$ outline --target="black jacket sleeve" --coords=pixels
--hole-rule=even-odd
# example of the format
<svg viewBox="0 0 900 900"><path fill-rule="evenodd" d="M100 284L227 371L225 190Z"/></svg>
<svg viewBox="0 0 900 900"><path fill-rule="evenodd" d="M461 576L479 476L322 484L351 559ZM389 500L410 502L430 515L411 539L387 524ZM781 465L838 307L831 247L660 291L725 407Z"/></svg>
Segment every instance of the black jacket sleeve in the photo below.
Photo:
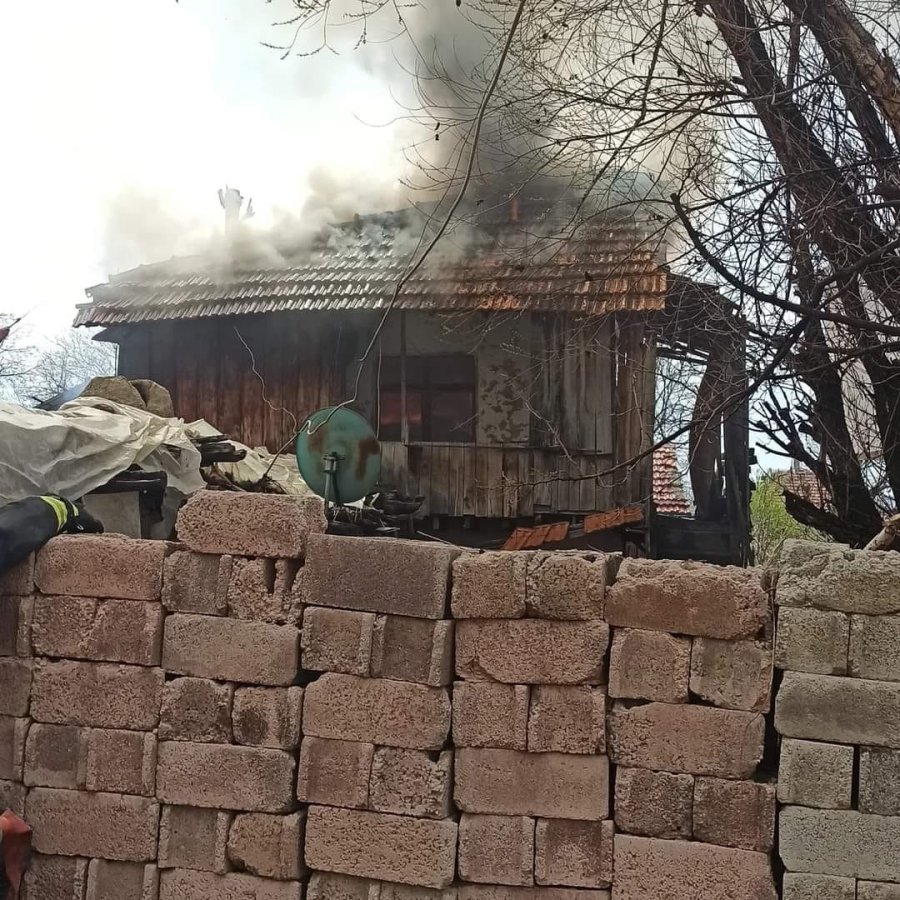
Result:
<svg viewBox="0 0 900 900"><path fill-rule="evenodd" d="M42 546L53 537L65 531L102 531L102 524L70 501L51 495L39 497L31 497L0 507L0 574L5 572Z"/></svg>

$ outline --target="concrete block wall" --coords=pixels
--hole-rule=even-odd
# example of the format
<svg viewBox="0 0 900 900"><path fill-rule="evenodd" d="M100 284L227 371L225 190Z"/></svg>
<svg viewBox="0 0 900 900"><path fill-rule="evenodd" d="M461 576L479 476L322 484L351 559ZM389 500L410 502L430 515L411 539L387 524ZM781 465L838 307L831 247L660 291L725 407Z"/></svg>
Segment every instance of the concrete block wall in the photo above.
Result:
<svg viewBox="0 0 900 900"><path fill-rule="evenodd" d="M181 511L178 546L113 537L60 537L0 583L0 804L24 813L34 829L35 858L25 881L27 900L596 900L770 900L775 894L771 865L775 789L759 769L771 686L771 621L759 573L692 564L640 562L582 553L467 553L444 545L325 536L321 506L280 497L203 493Z"/></svg>
<svg viewBox="0 0 900 900"><path fill-rule="evenodd" d="M794 541L786 543L777 574L777 616L776 665L784 672L775 705L775 725L781 737L779 780L779 850L785 869L783 900L897 900L900 896L900 553L853 551L843 546Z"/></svg>

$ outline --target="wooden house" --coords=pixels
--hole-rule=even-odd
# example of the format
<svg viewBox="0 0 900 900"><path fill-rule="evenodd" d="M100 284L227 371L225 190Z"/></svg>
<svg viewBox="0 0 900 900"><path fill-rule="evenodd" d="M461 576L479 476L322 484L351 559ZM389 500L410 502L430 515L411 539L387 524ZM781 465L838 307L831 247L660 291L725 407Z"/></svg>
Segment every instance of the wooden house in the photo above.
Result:
<svg viewBox="0 0 900 900"><path fill-rule="evenodd" d="M382 483L423 497L423 529L438 528L469 544L500 545L513 533L552 523L565 524L564 545L583 544L741 562L746 561L748 477L746 413L711 424L716 451L707 479L722 501L703 525L681 514L669 525L653 504L652 454L657 354L676 352L705 360L721 335L722 300L707 288L671 276L646 234L633 225L601 223L564 242L547 240L547 223L512 202L441 242L437 252L392 301L394 289L409 260L419 226L406 212L361 218L280 262L247 260L221 265L202 258L180 259L127 271L87 290L90 302L79 308L76 324L104 328L98 338L119 344L119 375L155 379L171 391L178 414L188 420L203 417L239 441L275 451L289 449L298 425L314 410L348 400L377 428L383 454ZM719 384L741 379L741 355L730 352L715 374Z"/></svg>

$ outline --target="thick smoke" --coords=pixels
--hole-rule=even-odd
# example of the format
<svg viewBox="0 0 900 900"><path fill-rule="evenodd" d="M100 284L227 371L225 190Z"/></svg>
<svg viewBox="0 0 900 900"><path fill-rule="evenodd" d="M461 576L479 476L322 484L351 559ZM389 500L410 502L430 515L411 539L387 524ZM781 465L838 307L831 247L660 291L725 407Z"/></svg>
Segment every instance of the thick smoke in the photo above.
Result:
<svg viewBox="0 0 900 900"><path fill-rule="evenodd" d="M254 1L216 22L216 38L258 90L248 91L247 104L261 103L284 123L277 147L253 141L253 115L244 123L239 116L221 135L226 150L240 142L243 182L211 160L209 183L191 186L191 203L184 203L176 187L125 186L108 203L106 265L111 272L182 255L206 255L226 272L235 265L279 265L313 247L339 241L333 226L370 213L417 208L421 214L407 218L411 251L422 235L423 222L439 221L458 190L468 157L474 115L493 70L513 5L458 6L450 0L398 7L388 4L364 21L355 16L360 0L340 0L329 5L329 27L298 28L294 3ZM537 146L538 138L522 126L522 105L514 122L508 111L523 75L514 56L482 130L472 181L459 220L441 247L442 255L463 252L473 238L475 223L507 214L511 199L525 211L557 204L556 214L539 222L529 215L530 231L560 234L604 205L615 205L644 189L637 179L617 172L595 187L593 204L584 208L585 172L561 154L549 154ZM376 88L386 101L376 113L360 102L355 112L369 127L353 122L355 146L340 146L341 154L328 153L335 139L315 117L327 113L328 100ZM215 192L227 180L254 199L257 215L226 235ZM553 127L536 129L544 143L553 138ZM251 70L255 65L265 69L259 77ZM213 182L213 171L225 177Z"/></svg>

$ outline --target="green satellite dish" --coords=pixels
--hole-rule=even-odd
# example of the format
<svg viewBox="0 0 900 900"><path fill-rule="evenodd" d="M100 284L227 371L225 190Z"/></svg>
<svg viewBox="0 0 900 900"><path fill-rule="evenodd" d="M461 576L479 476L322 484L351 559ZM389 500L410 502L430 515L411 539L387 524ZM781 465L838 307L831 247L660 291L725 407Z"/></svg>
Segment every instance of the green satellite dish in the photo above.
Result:
<svg viewBox="0 0 900 900"><path fill-rule="evenodd" d="M371 426L360 414L346 407L331 407L314 412L302 425L296 441L296 456L300 474L312 490L328 502L339 504L352 503L372 492L381 474L381 456L380 445Z"/></svg>

